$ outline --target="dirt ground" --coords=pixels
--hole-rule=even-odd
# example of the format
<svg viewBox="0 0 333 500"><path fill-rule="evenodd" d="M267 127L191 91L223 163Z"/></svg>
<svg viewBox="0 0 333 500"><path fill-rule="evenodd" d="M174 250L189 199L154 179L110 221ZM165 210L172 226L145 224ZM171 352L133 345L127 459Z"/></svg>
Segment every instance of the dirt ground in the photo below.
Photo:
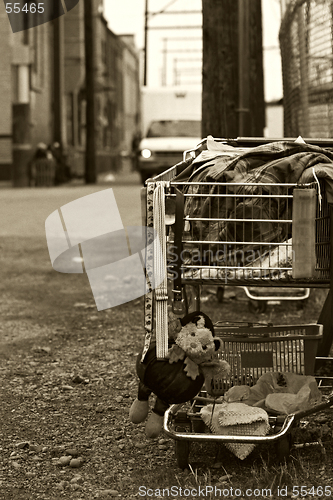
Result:
<svg viewBox="0 0 333 500"><path fill-rule="evenodd" d="M129 422L128 411L137 391L135 359L143 343L143 298L103 312L97 312L86 275L59 274L51 268L44 237L7 236L0 239L1 267L0 379L1 385L0 500L43 499L84 500L119 497L127 499L143 497L138 488L143 485L152 488L206 484L260 487L269 486L276 492L278 487L304 484L319 487L331 488L333 451L331 413L327 411L306 422L309 441L321 439L323 445L293 451L291 466L276 466L274 451L270 446L259 447L242 463L225 449L194 447L191 456L192 471L182 471L176 466L173 441L163 436L151 442L144 437L144 424L135 426ZM284 303L269 305L263 314L249 312L247 295L240 289L227 289L222 304L218 302L214 288L204 290L201 308L215 320L268 321L277 324L316 323L326 292L322 290L313 291L307 303ZM69 457L79 459L68 465ZM311 495L307 498L318 498L322 495Z"/></svg>

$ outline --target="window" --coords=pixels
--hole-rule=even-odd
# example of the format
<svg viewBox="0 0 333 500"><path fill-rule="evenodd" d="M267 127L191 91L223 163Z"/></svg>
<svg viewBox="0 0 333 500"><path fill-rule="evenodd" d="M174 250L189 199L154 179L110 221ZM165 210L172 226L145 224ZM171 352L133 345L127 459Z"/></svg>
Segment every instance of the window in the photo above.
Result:
<svg viewBox="0 0 333 500"><path fill-rule="evenodd" d="M201 137L201 122L197 120L166 120L162 121L155 121L151 123L146 137L154 138L152 137Z"/></svg>

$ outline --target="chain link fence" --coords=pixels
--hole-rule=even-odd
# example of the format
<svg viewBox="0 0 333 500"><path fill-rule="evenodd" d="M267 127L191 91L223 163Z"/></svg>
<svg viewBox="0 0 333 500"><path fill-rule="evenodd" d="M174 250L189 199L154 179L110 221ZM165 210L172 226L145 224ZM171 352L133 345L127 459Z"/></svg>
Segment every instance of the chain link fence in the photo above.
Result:
<svg viewBox="0 0 333 500"><path fill-rule="evenodd" d="M291 0L286 3L280 30L280 43L282 63L284 99L284 137L294 137L299 135L310 138L326 138L333 137L333 0Z"/></svg>

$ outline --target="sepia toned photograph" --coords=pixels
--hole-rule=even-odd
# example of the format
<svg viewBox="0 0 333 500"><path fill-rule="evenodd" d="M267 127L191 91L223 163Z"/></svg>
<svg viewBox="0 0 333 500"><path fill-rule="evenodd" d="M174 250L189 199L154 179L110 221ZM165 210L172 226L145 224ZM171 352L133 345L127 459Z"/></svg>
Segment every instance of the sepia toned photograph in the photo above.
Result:
<svg viewBox="0 0 333 500"><path fill-rule="evenodd" d="M0 500L189 499L321 499L333 496L333 243L333 0L24 0L0 2L0 444Z"/></svg>

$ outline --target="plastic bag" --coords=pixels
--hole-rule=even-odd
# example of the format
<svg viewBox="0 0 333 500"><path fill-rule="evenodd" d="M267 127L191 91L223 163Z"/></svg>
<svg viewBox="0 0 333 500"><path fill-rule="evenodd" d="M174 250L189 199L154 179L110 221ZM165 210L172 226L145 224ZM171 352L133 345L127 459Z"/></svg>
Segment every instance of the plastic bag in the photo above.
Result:
<svg viewBox="0 0 333 500"><path fill-rule="evenodd" d="M309 407L316 403L321 401L322 396L314 377L285 372L267 372L259 378L256 384L252 387L244 386L235 386L228 390L224 397L225 401L230 402L241 402L251 406L261 407L267 410L285 414L289 414Z"/></svg>

